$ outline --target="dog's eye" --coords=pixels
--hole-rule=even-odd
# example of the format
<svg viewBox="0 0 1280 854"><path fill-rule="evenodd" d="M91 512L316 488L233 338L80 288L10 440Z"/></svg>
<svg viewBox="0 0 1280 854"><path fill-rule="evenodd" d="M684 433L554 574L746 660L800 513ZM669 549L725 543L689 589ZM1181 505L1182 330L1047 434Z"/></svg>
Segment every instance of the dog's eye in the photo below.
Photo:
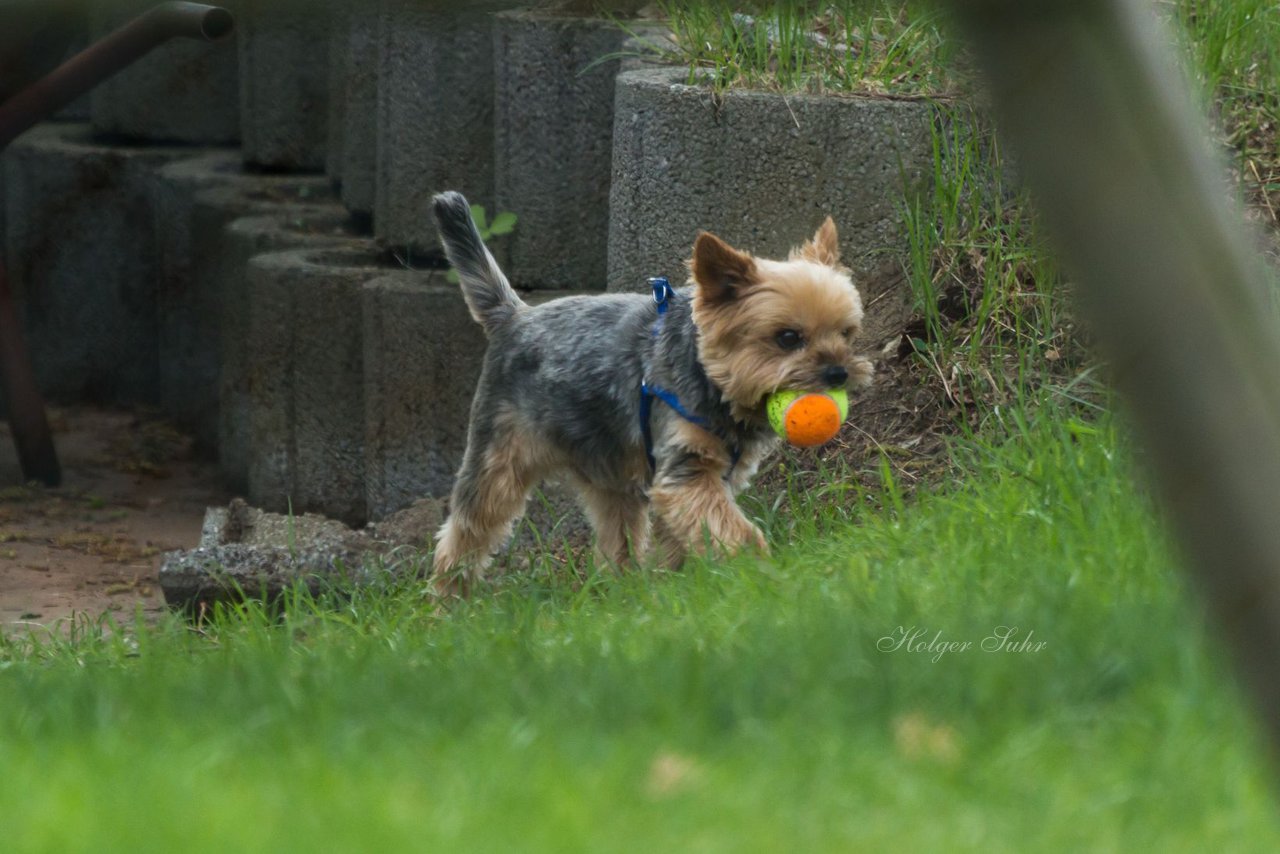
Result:
<svg viewBox="0 0 1280 854"><path fill-rule="evenodd" d="M804 343L804 339L800 332L792 329L784 329L776 334L775 341L781 349L790 351L800 348Z"/></svg>
<svg viewBox="0 0 1280 854"><path fill-rule="evenodd" d="M841 332L846 339L852 338L855 333L854 327L848 327Z"/></svg>

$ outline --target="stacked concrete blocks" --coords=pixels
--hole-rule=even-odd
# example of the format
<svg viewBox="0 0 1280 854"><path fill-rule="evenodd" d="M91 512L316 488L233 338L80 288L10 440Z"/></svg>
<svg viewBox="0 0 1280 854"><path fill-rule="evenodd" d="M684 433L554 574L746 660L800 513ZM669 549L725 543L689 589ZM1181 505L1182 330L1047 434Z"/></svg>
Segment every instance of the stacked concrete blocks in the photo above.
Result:
<svg viewBox="0 0 1280 854"><path fill-rule="evenodd" d="M732 244L774 258L809 236L827 214L835 217L847 261L859 274L877 270L886 251L906 248L899 207L904 189L931 174L931 129L937 113L929 103L839 96L793 95L734 90L715 98L707 87L685 85L687 70L656 68L620 73L616 99L609 237L609 290L641 290L648 276L665 275L681 281L696 233L702 228L717 233Z"/></svg>
<svg viewBox="0 0 1280 854"><path fill-rule="evenodd" d="M165 413L195 433L200 444L210 449L216 445L219 386L219 321L225 301L222 278L216 273L227 246L223 227L236 217L302 201L317 203L331 196L324 177L246 172L238 152L230 149L170 164L158 170L153 192L158 254L159 277L157 287L160 404ZM200 192L222 187L232 192L221 197L223 204L196 206Z"/></svg>
<svg viewBox="0 0 1280 854"><path fill-rule="evenodd" d="M352 11L355 7L355 0L333 0L327 48L328 88L328 114L326 124L326 136L324 172L331 179L335 192L341 186L341 158L340 154L346 97L344 90L348 69L346 47Z"/></svg>
<svg viewBox="0 0 1280 854"><path fill-rule="evenodd" d="M380 19L375 7L357 2L351 4L332 36L330 87L331 108L327 173L340 185L341 202L356 216L371 222L375 206L378 109L378 63L375 59L380 29Z"/></svg>
<svg viewBox="0 0 1280 854"><path fill-rule="evenodd" d="M253 399L250 388L251 294L248 282L250 260L257 255L299 248L362 248L371 251L371 243L351 231L346 210L336 205L283 205L259 201L259 213L232 221L222 232L221 250L205 273L215 283L209 289L221 294L219 313L220 341L218 390L217 439L219 468L229 487L239 494L250 494L250 442ZM196 223L224 221L231 210L242 210L243 196L225 188L200 193L193 216ZM259 472L258 492L278 494L285 480ZM280 400L270 401L266 405L279 408ZM258 395L259 406L269 393Z"/></svg>
<svg viewBox="0 0 1280 854"><path fill-rule="evenodd" d="M204 153L190 148L109 146L93 142L89 126L81 124L47 124L34 128L10 145L4 158L7 217L6 253L10 274L23 313L31 355L42 392L52 399L122 404L155 403L159 401L157 294L158 269L152 186L155 170L170 162Z"/></svg>
<svg viewBox="0 0 1280 854"><path fill-rule="evenodd" d="M603 289L607 273L608 212L613 128L613 106L618 60L605 58L618 53L626 35L616 24L598 19L571 18L526 11L510 11L495 15L495 210L515 212L518 226L507 242L507 259L513 281L527 288Z"/></svg>
<svg viewBox="0 0 1280 854"><path fill-rule="evenodd" d="M363 334L360 285L392 269L370 250L321 249L288 251L257 256L250 261L248 282L250 289L249 349L250 433L249 495L252 504L270 509L321 513L354 524L366 521L364 453Z"/></svg>
<svg viewBox="0 0 1280 854"><path fill-rule="evenodd" d="M482 328L471 319L458 285L448 282L443 274L424 271L403 271L370 281L362 288L366 427L366 492L369 515L376 520L425 496L448 496L465 448L471 400L479 375L486 343Z"/></svg>
<svg viewBox="0 0 1280 854"><path fill-rule="evenodd" d="M325 167L329 111L329 39L332 3L301 0L273 0L247 5L239 19L240 104L242 149L246 163L284 170L321 170Z"/></svg>
<svg viewBox="0 0 1280 854"><path fill-rule="evenodd" d="M390 246L424 250L436 249L435 229L429 215L431 195L446 189L456 190L492 211L493 197L494 128L493 123L494 81L492 11L517 4L490 0L468 4L425 4L418 0L382 0L378 49L377 169L374 226L377 237Z"/></svg>
<svg viewBox="0 0 1280 854"><path fill-rule="evenodd" d="M90 94L91 120L95 130L101 134L153 141L218 144L239 140L239 70L234 36L212 43L179 38L165 43L95 87ZM95 41L156 5L152 0L91 0L90 31ZM228 9L239 20L250 4L250 0L219 0L218 5Z"/></svg>

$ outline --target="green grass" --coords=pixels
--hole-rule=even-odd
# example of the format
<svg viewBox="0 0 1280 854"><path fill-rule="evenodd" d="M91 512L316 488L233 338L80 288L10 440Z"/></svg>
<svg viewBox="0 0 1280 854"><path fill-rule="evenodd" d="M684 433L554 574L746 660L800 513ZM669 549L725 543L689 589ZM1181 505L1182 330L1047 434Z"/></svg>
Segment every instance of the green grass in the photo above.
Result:
<svg viewBox="0 0 1280 854"><path fill-rule="evenodd" d="M1280 119L1280 7L1270 0L1183 0L1169 5L1189 59L1189 66L1206 104L1217 105L1232 120L1253 128L1265 122L1274 123Z"/></svg>
<svg viewBox="0 0 1280 854"><path fill-rule="evenodd" d="M1070 389L1080 405L1093 406L1098 394L1089 355L1074 322L1068 285L1038 229L1035 213L1027 192L1008 181L993 127L970 108L940 106L933 130L933 172L924 189L908 196L902 207L908 257L905 268L920 322L909 331L915 358L931 382L940 387L948 403L959 410L963 423L978 424L993 407L1034 405L1036 389L1049 384Z"/></svg>
<svg viewBox="0 0 1280 854"><path fill-rule="evenodd" d="M350 601L297 598L276 622L256 606L221 612L197 633L176 621L39 643L11 634L0 649L0 820L7 850L257 849L640 850L1049 850L1229 847L1233 850L1274 850L1280 834L1252 726L1174 570L1161 526L1129 476L1128 451L1114 423L1047 418L1032 426L1012 421L1003 442L956 446L964 480L909 507L846 496L857 525L827 524L823 500L795 494L795 513L773 519L776 559L700 563L679 574L595 575L581 584L534 569L448 614L433 614L415 587L360 592ZM945 655L877 648L911 628L980 645ZM1046 644L1039 651L993 652L978 648L1002 625Z"/></svg>
<svg viewBox="0 0 1280 854"><path fill-rule="evenodd" d="M690 81L709 81L718 91L737 86L793 91L804 90L890 95L904 97L936 96L954 88L950 42L945 38L938 13L924 3L896 0L840 0L828 4L796 0L774 3L744 3L725 0L659 0L657 6L672 30L673 41L654 46L667 60L689 67Z"/></svg>
<svg viewBox="0 0 1280 854"><path fill-rule="evenodd" d="M1065 280L1044 250L1028 200L1006 184L995 144L966 118L938 124L934 180L925 194L902 200L910 238L909 276L921 316L912 362L922 383L940 387L959 424L948 480L907 491L888 462L866 461L874 476L830 464L815 475L788 471L785 494L753 493L743 503L769 530L774 557L696 562L681 573L609 573L537 552L503 583L448 612L437 612L415 581L316 599L299 592L278 615L255 603L218 611L195 628L174 617L153 625L82 621L68 634L0 633L0 844L6 851L131 850L905 850L1278 850L1280 825L1261 742L1223 656L1176 568L1167 532L1131 472L1133 451L1072 325ZM711 4L665 4L682 15L691 73L717 68L721 85L752 80L773 87L917 93L949 84L936 60L946 47L893 3L856 4L862 15L823 19L833 43L845 25L873 35L859 69L801 36L816 18L795 5L773 4L779 50ZM1256 142L1276 92L1272 8L1241 1L1177 6L1180 25L1194 36L1205 86ZM1004 625L1044 647L990 652L981 645ZM892 647L912 631L970 647L944 652Z"/></svg>

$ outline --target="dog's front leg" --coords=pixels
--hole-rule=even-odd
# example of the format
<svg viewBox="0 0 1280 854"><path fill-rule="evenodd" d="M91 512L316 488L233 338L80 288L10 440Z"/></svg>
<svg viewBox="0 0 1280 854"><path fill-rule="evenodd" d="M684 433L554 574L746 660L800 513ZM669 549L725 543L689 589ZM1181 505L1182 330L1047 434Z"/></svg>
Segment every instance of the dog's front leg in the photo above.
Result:
<svg viewBox="0 0 1280 854"><path fill-rule="evenodd" d="M698 428L681 424L679 441L668 444L662 449L650 495L651 502L659 521L659 537L663 539L667 564L678 565L685 550L704 552L708 547L729 553L753 547L767 553L768 549L763 533L742 513L725 478L732 461L719 442Z"/></svg>
<svg viewBox="0 0 1280 854"><path fill-rule="evenodd" d="M742 513L721 475L693 461L689 467L676 467L656 479L650 492L652 505L660 521L659 532L665 546L665 562L677 566L688 549L703 553L709 547L729 554L751 546L767 553L767 544L762 532Z"/></svg>

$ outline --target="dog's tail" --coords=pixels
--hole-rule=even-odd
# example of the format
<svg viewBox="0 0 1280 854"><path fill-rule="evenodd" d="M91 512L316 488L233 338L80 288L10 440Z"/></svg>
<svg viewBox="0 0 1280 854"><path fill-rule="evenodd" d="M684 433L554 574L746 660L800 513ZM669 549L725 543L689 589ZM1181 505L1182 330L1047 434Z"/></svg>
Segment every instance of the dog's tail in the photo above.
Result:
<svg viewBox="0 0 1280 854"><path fill-rule="evenodd" d="M524 303L515 292L484 243L473 221L468 201L458 192L445 192L434 197L433 206L440 234L448 260L460 278L463 296L474 319L490 334L509 319Z"/></svg>

